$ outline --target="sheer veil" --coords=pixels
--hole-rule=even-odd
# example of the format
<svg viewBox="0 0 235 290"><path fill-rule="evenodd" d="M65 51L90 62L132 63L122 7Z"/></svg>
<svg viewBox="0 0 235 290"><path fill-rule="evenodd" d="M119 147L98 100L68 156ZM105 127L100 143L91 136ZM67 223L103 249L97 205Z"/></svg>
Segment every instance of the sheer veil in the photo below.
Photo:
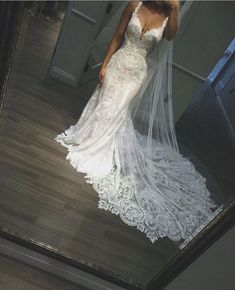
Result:
<svg viewBox="0 0 235 290"><path fill-rule="evenodd" d="M115 175L116 185L115 192L126 197L119 204L118 212L122 220L131 226L135 225L140 230L146 233L147 237L153 242L159 238L167 237L174 241L181 241L181 248L187 244L221 209L214 210L210 209L218 207L210 198L210 194L205 185L205 178L199 174L191 163L180 154L175 134L172 104L172 70L173 40L169 41L164 38L159 42L155 42L153 47L147 56L148 72L140 89L130 104L125 129L118 133L118 154L116 154L116 161L117 169ZM91 52L97 63L102 62L105 53L117 26L122 13L129 1L124 1L113 16L105 26L92 44ZM193 1L185 1L179 12L179 26L180 28L187 13L192 5ZM118 198L113 193L113 198Z"/></svg>

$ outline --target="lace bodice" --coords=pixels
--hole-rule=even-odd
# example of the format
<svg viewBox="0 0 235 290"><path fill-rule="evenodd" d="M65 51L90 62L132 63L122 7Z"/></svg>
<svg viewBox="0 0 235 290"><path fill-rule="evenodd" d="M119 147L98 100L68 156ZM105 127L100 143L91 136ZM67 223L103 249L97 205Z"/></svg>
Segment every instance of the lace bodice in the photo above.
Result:
<svg viewBox="0 0 235 290"><path fill-rule="evenodd" d="M154 43L159 42L162 38L164 29L167 23L168 17L166 17L160 27L148 30L142 35L142 28L139 19L138 15L138 11L143 1L140 1L133 12L127 26L125 33L125 39L124 43L111 57L108 64L109 71L113 73L113 81L114 81L117 69L122 72L123 72L122 76L124 79L127 74L136 82L140 85L143 81L146 76L147 72L148 65L146 60L146 56L151 50ZM120 80L117 77L117 83L121 84Z"/></svg>
<svg viewBox="0 0 235 290"><path fill-rule="evenodd" d="M151 48L154 42L155 41L159 42L162 38L163 36L163 32L166 26L168 19L168 17L165 18L161 26L157 28L155 28L148 30L142 35L142 29L138 14L138 10L142 4L141 0L138 5L136 7L127 26L125 34L125 38L124 47L126 48L130 48L129 50L133 52L136 52L144 56L146 56L146 55Z"/></svg>

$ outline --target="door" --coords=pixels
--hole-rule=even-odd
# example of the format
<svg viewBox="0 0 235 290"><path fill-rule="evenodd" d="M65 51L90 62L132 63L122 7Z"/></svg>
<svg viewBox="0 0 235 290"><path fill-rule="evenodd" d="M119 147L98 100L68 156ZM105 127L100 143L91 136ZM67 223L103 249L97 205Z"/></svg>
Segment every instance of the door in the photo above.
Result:
<svg viewBox="0 0 235 290"><path fill-rule="evenodd" d="M109 2L105 1L70 1L67 7L63 24L55 48L49 70L49 75L62 81L72 86L76 87L84 70L87 70L86 64L89 54L89 47L96 35L98 33L106 15L106 7L109 7Z"/></svg>

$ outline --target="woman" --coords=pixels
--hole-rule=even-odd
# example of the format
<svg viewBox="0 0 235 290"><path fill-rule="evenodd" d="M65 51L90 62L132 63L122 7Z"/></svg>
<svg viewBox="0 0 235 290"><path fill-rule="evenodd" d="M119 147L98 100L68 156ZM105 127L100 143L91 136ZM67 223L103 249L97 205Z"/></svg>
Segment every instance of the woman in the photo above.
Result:
<svg viewBox="0 0 235 290"><path fill-rule="evenodd" d="M99 82L83 111L79 121L54 139L68 149L69 153L66 158L78 172L86 173L87 183L91 183L99 195L99 207L118 215L128 225L135 226L141 231L153 242L161 237L167 237L174 241L189 240L200 228L204 224L208 223L221 209L213 212L211 208L217 207L206 187L205 178L196 171L192 163L179 153L173 125L171 95L171 68L168 60L171 52L163 42L171 43L178 30L179 1L129 1L122 14L116 30L110 43L99 72ZM119 48L122 36L126 36L124 44Z"/></svg>
<svg viewBox="0 0 235 290"><path fill-rule="evenodd" d="M143 5L142 9L139 7L136 9L140 9L139 16L140 22L144 24L141 25L142 29L142 33L152 28L159 27L165 17L169 17L167 24L163 32L163 37L169 40L173 39L175 35L178 30L178 16L179 4L178 0L173 0L169 1L134 1L130 1L123 13L121 18L120 23L112 40L108 49L99 73L99 81L102 82L104 77L108 61L115 51L119 48L121 40L125 31L130 18L137 5Z"/></svg>

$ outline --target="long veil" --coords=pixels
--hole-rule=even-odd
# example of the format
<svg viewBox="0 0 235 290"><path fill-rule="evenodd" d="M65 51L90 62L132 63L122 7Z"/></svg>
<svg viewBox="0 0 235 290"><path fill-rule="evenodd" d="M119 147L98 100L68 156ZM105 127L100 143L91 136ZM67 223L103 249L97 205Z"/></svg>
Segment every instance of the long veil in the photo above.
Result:
<svg viewBox="0 0 235 290"><path fill-rule="evenodd" d="M116 153L115 157L116 169L112 171L106 179L99 183L95 183L95 179L89 181L100 194L101 199L98 207L111 210L114 214L119 214L124 222L131 226L135 226L141 231L145 233L152 243L160 238L167 237L176 242L180 241L180 248L184 247L191 239L221 211L223 206L219 206L210 198L210 194L206 187L206 180L195 169L192 163L180 154L175 133L172 105L172 68L173 40L169 41L164 37L160 42L156 42L146 58L148 66L147 75L140 89L130 104L127 119L125 123L125 128L118 133ZM105 26L92 44L91 52L97 63L102 62L105 53L117 26L121 15L128 2L124 2ZM180 8L178 21L180 28L194 1L185 1L184 5ZM111 187L115 179L115 188Z"/></svg>

